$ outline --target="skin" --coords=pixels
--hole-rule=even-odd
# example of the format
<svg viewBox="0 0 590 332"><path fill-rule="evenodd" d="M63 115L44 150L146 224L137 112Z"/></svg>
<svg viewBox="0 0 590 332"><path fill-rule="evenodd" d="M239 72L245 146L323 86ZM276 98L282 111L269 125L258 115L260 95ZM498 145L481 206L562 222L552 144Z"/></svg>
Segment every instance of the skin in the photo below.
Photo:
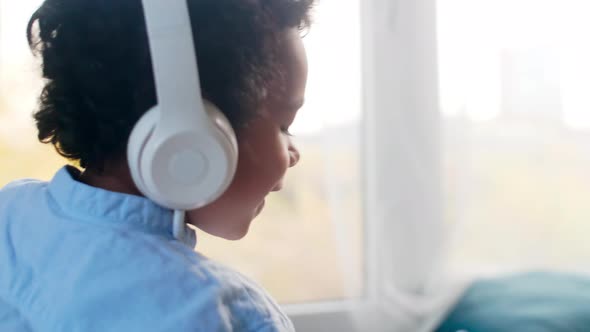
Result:
<svg viewBox="0 0 590 332"><path fill-rule="evenodd" d="M292 142L287 130L303 103L307 77L307 58L301 38L297 29L288 29L282 33L282 42L279 63L285 75L282 84L273 84L268 91L268 97L245 127L235 128L238 142L239 156L236 173L228 189L215 201L203 207L187 212L187 222L212 235L231 240L242 239L247 233L252 221L263 209L265 198L270 192L278 191L282 188L284 176L289 168L296 165L300 157L299 152ZM79 180L89 185L112 191L143 196L134 184L126 162L111 162L105 164L104 171L101 175L89 167L82 174Z"/></svg>

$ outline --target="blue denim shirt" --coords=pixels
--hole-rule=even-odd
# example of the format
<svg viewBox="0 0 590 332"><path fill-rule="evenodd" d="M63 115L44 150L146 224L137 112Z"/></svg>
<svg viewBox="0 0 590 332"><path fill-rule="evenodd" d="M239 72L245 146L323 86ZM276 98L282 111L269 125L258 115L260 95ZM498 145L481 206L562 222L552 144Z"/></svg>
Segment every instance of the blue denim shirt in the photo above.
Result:
<svg viewBox="0 0 590 332"><path fill-rule="evenodd" d="M272 299L256 284L242 275L204 257L193 250L195 243L194 230L187 228L188 239L183 243L172 237L172 211L162 208L145 198L108 191L86 185L76 180L78 170L70 166L63 166L51 181L20 180L11 183L0 190L0 331L66 331L70 332L113 331L201 331L205 332L246 331L275 332L294 331L293 325Z"/></svg>

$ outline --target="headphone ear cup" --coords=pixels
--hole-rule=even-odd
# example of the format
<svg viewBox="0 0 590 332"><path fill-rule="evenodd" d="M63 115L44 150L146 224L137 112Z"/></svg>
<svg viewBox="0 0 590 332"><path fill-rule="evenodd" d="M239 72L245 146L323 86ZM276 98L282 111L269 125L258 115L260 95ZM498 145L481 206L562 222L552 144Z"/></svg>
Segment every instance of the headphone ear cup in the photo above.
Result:
<svg viewBox="0 0 590 332"><path fill-rule="evenodd" d="M154 130L159 118L159 111L157 105L146 112L138 121L135 125L129 137L127 148L127 154L128 164L132 178L139 191L146 195L147 195L147 187L144 180L141 168L141 159L142 153Z"/></svg>
<svg viewBox="0 0 590 332"><path fill-rule="evenodd" d="M176 133L168 138L158 137L157 127L161 112L157 106L151 109L142 116L134 127L130 135L127 148L128 163L132 178L137 187L142 194L161 205L170 208L187 210L202 206L212 201L221 195L231 183L237 167L238 149L235 133L230 123L223 113L209 102L205 101L204 106L210 122L208 126L210 132L192 131ZM205 159L195 164L193 157L186 159L182 156L194 156L195 154ZM207 172L191 180L191 176L200 174L197 170L204 168Z"/></svg>

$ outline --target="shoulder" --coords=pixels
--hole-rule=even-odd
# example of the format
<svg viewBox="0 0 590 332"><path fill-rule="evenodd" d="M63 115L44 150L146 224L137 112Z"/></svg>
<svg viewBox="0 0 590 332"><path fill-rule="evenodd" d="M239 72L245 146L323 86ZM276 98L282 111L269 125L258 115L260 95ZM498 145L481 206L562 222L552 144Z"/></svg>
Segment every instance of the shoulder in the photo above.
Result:
<svg viewBox="0 0 590 332"><path fill-rule="evenodd" d="M20 206L26 206L35 200L33 196L46 186L47 182L34 179L19 179L11 182L0 188L0 216L4 213L14 213L16 208Z"/></svg>
<svg viewBox="0 0 590 332"><path fill-rule="evenodd" d="M15 196L20 193L44 186L47 182L35 179L28 178L26 179L21 179L12 181L0 188L0 203L4 199Z"/></svg>
<svg viewBox="0 0 590 332"><path fill-rule="evenodd" d="M290 324L287 319L282 317L260 291L245 281L241 275L194 252L176 241L145 241L141 239L120 247L116 240L112 243L112 250L107 249L102 252L104 259L96 258L86 270L64 276L62 285L51 298L59 298L60 313L54 317L52 322L45 322L55 330L122 331L147 330L152 331L265 331L292 331L273 327Z"/></svg>

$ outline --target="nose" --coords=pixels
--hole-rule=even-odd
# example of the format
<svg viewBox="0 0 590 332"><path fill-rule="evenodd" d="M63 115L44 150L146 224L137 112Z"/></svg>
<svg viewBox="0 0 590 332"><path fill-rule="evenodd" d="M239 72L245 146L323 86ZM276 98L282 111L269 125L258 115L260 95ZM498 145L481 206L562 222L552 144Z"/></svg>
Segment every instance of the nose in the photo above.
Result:
<svg viewBox="0 0 590 332"><path fill-rule="evenodd" d="M298 149L295 145L291 144L289 146L289 167L293 167L299 162L300 158L300 153Z"/></svg>

